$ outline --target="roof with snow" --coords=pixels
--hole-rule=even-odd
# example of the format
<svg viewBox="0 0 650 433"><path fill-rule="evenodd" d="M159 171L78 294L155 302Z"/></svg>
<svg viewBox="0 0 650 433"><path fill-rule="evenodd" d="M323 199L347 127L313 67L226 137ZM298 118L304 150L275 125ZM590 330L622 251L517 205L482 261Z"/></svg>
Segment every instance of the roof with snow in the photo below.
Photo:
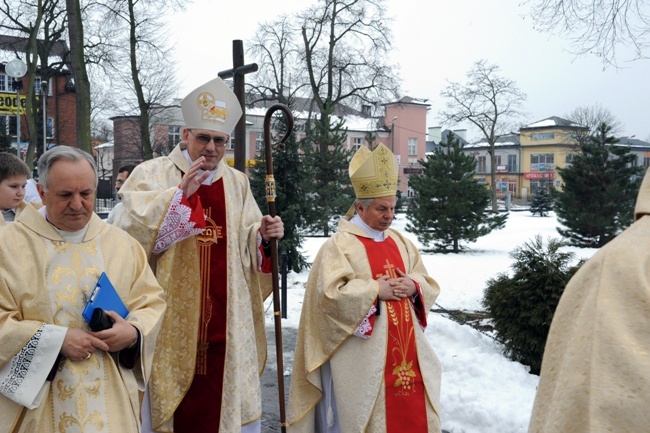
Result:
<svg viewBox="0 0 650 433"><path fill-rule="evenodd" d="M25 53L28 42L28 38L6 35L0 35L0 61L5 63L16 58L17 58L18 53ZM59 40L53 43L50 54L50 59L54 60L61 63L70 51L65 41ZM36 43L42 44L44 40L38 39Z"/></svg>
<svg viewBox="0 0 650 433"><path fill-rule="evenodd" d="M570 120L564 119L556 116L552 116L545 119L540 120L525 126L520 129L539 128L553 127L578 128L587 128L583 126Z"/></svg>
<svg viewBox="0 0 650 433"><path fill-rule="evenodd" d="M650 143L648 142L631 137L619 137L618 140L619 140L618 145L624 145L635 148L650 148Z"/></svg>
<svg viewBox="0 0 650 433"><path fill-rule="evenodd" d="M495 143L495 147L520 146L520 133L511 133L503 136L498 137ZM474 143L468 144L464 146L465 149L476 148L481 148L488 147L489 145L486 139L482 139L479 141Z"/></svg>
<svg viewBox="0 0 650 433"><path fill-rule="evenodd" d="M428 107L431 105L427 103L428 99L416 98L414 98L409 96L405 96L396 101L390 102L381 105L396 105L403 104L420 105Z"/></svg>
<svg viewBox="0 0 650 433"><path fill-rule="evenodd" d="M348 130L359 131L382 131L386 129L383 116L373 116L340 103L335 106L332 116L332 120L337 120L345 117L345 126ZM320 114L317 106L308 98L296 97L293 102L291 107L296 119L317 118ZM249 115L265 116L268 109L273 105L278 103L277 100L264 100L251 94L247 94L247 101L246 114Z"/></svg>

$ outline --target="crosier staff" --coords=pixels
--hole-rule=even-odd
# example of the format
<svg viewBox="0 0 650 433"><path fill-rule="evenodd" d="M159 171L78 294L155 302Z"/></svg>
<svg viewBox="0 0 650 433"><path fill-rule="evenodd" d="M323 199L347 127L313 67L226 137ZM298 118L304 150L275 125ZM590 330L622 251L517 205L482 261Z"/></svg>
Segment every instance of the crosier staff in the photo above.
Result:
<svg viewBox="0 0 650 433"><path fill-rule="evenodd" d="M286 433L285 399L284 392L283 365L283 358L280 303L278 272L278 260L277 239L271 237L270 244L272 268L273 299L276 349L279 401L281 428L281 433ZM268 213L271 217L276 217L276 211L275 207L276 189L273 171L272 152L270 130L270 123L273 113L277 111L283 111L287 119L287 129L284 136L278 145L281 148L285 147L283 143L289 138L292 131L294 122L293 117L288 107L282 104L274 104L267 110L264 121L264 140L265 144L266 174L265 184Z"/></svg>

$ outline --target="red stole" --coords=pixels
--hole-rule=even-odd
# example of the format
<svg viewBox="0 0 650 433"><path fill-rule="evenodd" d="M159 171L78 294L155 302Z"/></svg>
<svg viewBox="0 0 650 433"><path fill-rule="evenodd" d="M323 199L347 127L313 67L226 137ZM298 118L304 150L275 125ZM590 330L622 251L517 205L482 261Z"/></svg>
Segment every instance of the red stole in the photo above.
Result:
<svg viewBox="0 0 650 433"><path fill-rule="evenodd" d="M411 433L428 432L426 409L426 395L418 360L414 329L415 323L411 312L409 299L405 298L400 301L385 301L381 314L387 314L388 339L385 370L384 374L386 398L386 433L407 432ZM398 279L396 268L406 272L400 252L394 240L388 236L384 242L376 242L372 239L356 236L365 246L371 270L376 279L384 275Z"/></svg>
<svg viewBox="0 0 650 433"><path fill-rule="evenodd" d="M210 185L201 185L197 193L205 213L206 230L197 237L200 261L202 306L199 329L195 377L190 388L175 413L174 418L174 432L178 433L189 432L218 432L219 428L226 345L227 307L227 235L226 206L223 180L220 179Z"/></svg>

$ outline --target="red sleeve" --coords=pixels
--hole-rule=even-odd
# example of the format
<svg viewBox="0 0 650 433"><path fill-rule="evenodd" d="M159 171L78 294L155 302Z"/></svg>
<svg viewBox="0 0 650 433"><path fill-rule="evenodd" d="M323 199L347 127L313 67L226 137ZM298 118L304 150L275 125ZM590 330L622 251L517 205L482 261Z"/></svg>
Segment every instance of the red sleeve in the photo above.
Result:
<svg viewBox="0 0 650 433"><path fill-rule="evenodd" d="M424 307L423 296L420 284L417 281L413 280L415 284L417 291L415 295L410 298L411 304L413 305L416 316L420 325L424 329L427 325L427 315L428 313Z"/></svg>
<svg viewBox="0 0 650 433"><path fill-rule="evenodd" d="M258 230L258 243L257 241L258 249L258 257L259 269L262 273L269 274L272 272L272 263L270 246L268 243L265 247L265 242L264 242L260 232Z"/></svg>

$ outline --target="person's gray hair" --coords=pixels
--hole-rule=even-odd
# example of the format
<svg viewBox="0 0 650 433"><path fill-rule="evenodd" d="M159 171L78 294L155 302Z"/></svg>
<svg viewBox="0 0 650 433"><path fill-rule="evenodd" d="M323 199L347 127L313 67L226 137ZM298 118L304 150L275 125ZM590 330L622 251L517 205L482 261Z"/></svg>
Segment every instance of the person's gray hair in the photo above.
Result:
<svg viewBox="0 0 650 433"><path fill-rule="evenodd" d="M94 186L96 190L98 184L97 169L93 156L82 150L74 147L63 145L59 145L47 151L39 158L38 165L39 183L44 190L48 191L48 182L49 172L55 162L62 159L70 161L81 161L85 160L89 162L93 170L95 177Z"/></svg>
<svg viewBox="0 0 650 433"><path fill-rule="evenodd" d="M365 198L359 199L361 198L356 198L354 203L355 211L357 207L357 203L361 205L363 210L367 210L370 205L374 202L375 198Z"/></svg>

